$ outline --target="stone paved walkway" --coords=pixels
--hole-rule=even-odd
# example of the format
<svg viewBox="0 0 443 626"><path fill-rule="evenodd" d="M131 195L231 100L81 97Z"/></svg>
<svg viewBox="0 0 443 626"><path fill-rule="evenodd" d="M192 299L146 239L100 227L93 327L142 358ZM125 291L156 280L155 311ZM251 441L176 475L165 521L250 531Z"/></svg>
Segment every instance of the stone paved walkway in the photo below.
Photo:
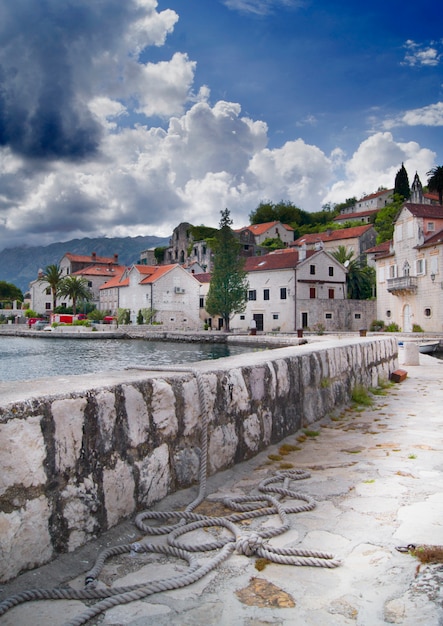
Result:
<svg viewBox="0 0 443 626"><path fill-rule="evenodd" d="M375 395L372 407L354 406L311 427L307 434L302 432L269 449L252 460L211 478L208 485L209 497L200 510L218 514L220 507L217 500L226 495L252 495L261 480L282 467L308 468L312 477L296 484L296 490L312 495L318 503L314 510L290 516L291 530L269 541L274 546L288 546L332 552L342 558L342 565L335 569L268 564L257 570L257 558L235 554L200 581L183 589L159 593L144 600L113 608L94 620L93 624L144 626L204 625L241 626L324 626L374 626L390 624L438 626L443 624L443 563L423 564L410 555L397 552L395 546L411 543L423 543L443 546L443 362L420 354L420 366L407 366L408 376L405 381L388 389L385 395ZM127 521L97 541L44 567L24 575L1 589L1 599L21 589L62 585L81 588L85 572L92 564L99 549L104 546L135 541L141 536L131 523ZM148 581L182 571L182 564L159 556L123 555L107 563L100 577L101 585L120 586ZM79 601L40 601L16 607L0 619L1 626L42 626L62 624L83 611L86 605ZM159 503L157 510L181 509L195 497L196 490L186 490ZM252 529L279 525L274 516L252 521L246 527ZM195 531L197 541L206 541L217 529Z"/></svg>

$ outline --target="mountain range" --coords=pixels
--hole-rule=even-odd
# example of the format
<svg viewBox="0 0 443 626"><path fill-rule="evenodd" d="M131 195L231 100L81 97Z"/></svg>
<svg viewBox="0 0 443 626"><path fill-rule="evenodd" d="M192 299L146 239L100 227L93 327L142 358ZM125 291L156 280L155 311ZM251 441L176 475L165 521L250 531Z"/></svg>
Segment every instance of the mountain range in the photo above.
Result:
<svg viewBox="0 0 443 626"><path fill-rule="evenodd" d="M162 238L154 236L139 236L135 237L109 238L85 238L55 243L45 246L21 246L0 251L0 280L14 284L25 293L29 287L29 283L37 278L39 270L43 269L52 264L58 264L64 255L69 252L73 254L90 255L94 252L99 256L110 257L118 253L119 264L128 266L139 261L141 251L148 249L169 245L169 238Z"/></svg>

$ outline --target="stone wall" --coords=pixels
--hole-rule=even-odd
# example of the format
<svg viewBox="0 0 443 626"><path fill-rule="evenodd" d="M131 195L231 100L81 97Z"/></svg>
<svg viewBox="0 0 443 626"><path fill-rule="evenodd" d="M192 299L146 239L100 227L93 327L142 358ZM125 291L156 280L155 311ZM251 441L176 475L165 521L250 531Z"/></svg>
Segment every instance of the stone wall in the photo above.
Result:
<svg viewBox="0 0 443 626"><path fill-rule="evenodd" d="M197 482L201 448L201 416L196 376L191 372L152 372L129 370L100 375L30 381L22 385L2 383L0 406L0 581L6 581L22 571L46 563L60 553L73 550L137 511L145 509L169 493ZM380 378L387 378L397 365L397 344L393 338L332 341L245 354L194 365L203 378L209 412L209 472L214 473L250 457L303 427L316 421L349 401L352 390L356 385L375 386Z"/></svg>

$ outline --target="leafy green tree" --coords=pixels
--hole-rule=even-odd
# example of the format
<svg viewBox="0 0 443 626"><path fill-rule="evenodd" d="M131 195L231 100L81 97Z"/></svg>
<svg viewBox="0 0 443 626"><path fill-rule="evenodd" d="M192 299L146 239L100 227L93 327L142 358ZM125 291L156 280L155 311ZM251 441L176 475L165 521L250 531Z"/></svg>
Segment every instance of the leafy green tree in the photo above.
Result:
<svg viewBox="0 0 443 626"><path fill-rule="evenodd" d="M382 208L377 213L374 222L374 227L377 233L376 243L379 244L392 239L393 237L394 225L394 221L404 201L403 196L396 194L393 197L393 201Z"/></svg>
<svg viewBox="0 0 443 626"><path fill-rule="evenodd" d="M166 251L168 249L167 245L162 247L156 247L154 250L154 255L156 260L158 264L162 264L164 260Z"/></svg>
<svg viewBox="0 0 443 626"><path fill-rule="evenodd" d="M22 302L24 298L23 299L23 294L21 290L13 284L5 281L0 281L0 300L5 301L12 301L16 300Z"/></svg>
<svg viewBox="0 0 443 626"><path fill-rule="evenodd" d="M215 235L211 246L214 253L214 267L206 303L206 309L209 315L219 315L223 320L226 332L230 331L230 319L232 315L243 312L246 307L248 283L244 269L244 261L239 255L240 245L231 228L232 222L229 210L221 211L220 229Z"/></svg>
<svg viewBox="0 0 443 626"><path fill-rule="evenodd" d="M58 264L51 264L46 267L44 273L38 280L38 282L49 285L51 291L52 297L52 310L54 313L57 305L56 302L59 288L63 279L62 276L62 271Z"/></svg>
<svg viewBox="0 0 443 626"><path fill-rule="evenodd" d="M157 310L153 308L143 308L141 310L143 317L144 323L148 324L152 324L155 320L155 316L157 312Z"/></svg>
<svg viewBox="0 0 443 626"><path fill-rule="evenodd" d="M261 202L257 208L249 214L250 224L258 224L276 221L286 224L300 224L302 220L302 215L304 212L291 203L280 201L279 203L275 204L271 202Z"/></svg>
<svg viewBox="0 0 443 626"><path fill-rule="evenodd" d="M375 270L364 263L363 259L353 259L354 252L341 245L336 251L332 252L332 256L347 268L347 275L346 279L347 285L347 297L350 299L363 300L372 298L375 284Z"/></svg>
<svg viewBox="0 0 443 626"><path fill-rule="evenodd" d="M403 163L401 167L397 173L395 179L394 191L394 195L396 194L402 196L403 199L406 200L410 197L410 187L409 182L408 175Z"/></svg>
<svg viewBox="0 0 443 626"><path fill-rule="evenodd" d="M58 288L57 295L68 298L72 300L72 305L73 315L76 315L76 310L77 302L84 301L90 301L92 298L92 294L89 289L85 278L72 275L70 275L63 278Z"/></svg>
<svg viewBox="0 0 443 626"><path fill-rule="evenodd" d="M286 247L284 242L282 241L280 237L275 237L277 238L267 238L260 244L261 246L269 249L270 250L282 249Z"/></svg>
<svg viewBox="0 0 443 626"><path fill-rule="evenodd" d="M443 203L443 166L437 166L427 172L428 180L428 187L429 191L434 191L438 193L439 199L439 204L442 205Z"/></svg>

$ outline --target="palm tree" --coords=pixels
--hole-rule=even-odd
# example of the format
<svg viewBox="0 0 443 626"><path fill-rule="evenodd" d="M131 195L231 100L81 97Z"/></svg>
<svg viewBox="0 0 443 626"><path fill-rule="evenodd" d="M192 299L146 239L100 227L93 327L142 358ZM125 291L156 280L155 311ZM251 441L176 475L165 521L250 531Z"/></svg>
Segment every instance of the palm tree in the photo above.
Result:
<svg viewBox="0 0 443 626"><path fill-rule="evenodd" d="M443 203L443 166L435 166L434 168L427 172L428 180L428 187L429 191L436 191L439 196L439 204L442 205Z"/></svg>
<svg viewBox="0 0 443 626"><path fill-rule="evenodd" d="M355 299L359 300L368 299L373 296L373 287L375 280L374 270L359 259L353 259L354 254L353 250L349 250L341 244L336 251L332 252L332 256L347 268L347 295L349 299Z"/></svg>
<svg viewBox="0 0 443 626"><path fill-rule="evenodd" d="M88 301L92 299L92 294L89 289L85 278L72 275L70 275L61 280L58 290L58 295L72 299L73 315L76 315L76 305L78 300L83 301Z"/></svg>
<svg viewBox="0 0 443 626"><path fill-rule="evenodd" d="M56 301L58 293L59 287L62 281L62 271L58 264L51 264L46 267L44 273L38 280L38 282L45 283L49 285L51 291L53 303L52 304L52 312L54 313L56 306Z"/></svg>

